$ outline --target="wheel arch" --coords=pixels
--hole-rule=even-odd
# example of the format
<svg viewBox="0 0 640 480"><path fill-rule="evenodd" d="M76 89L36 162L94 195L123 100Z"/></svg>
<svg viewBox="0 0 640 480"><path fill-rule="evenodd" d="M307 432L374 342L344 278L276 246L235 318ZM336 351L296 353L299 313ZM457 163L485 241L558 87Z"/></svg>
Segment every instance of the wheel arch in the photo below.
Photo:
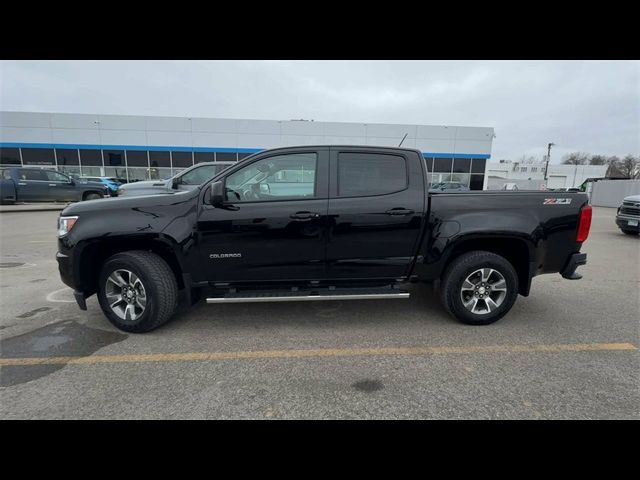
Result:
<svg viewBox="0 0 640 480"><path fill-rule="evenodd" d="M108 258L118 253L135 250L149 251L159 256L168 264L176 279L179 289L183 289L185 285L183 277L183 264L173 240L165 236L158 235L148 236L144 235L136 237L109 237L90 241L86 243L80 249L74 262L77 267L78 282L87 297L97 291L98 280L101 267Z"/></svg>
<svg viewBox="0 0 640 480"><path fill-rule="evenodd" d="M519 293L524 296L528 296L530 288L531 278L531 263L532 257L531 248L527 241L521 238L517 237L474 236L473 238L468 238L462 239L451 245L443 266L443 272L446 270L450 263L461 255L473 251L487 251L501 256L508 260L517 272L518 277Z"/></svg>

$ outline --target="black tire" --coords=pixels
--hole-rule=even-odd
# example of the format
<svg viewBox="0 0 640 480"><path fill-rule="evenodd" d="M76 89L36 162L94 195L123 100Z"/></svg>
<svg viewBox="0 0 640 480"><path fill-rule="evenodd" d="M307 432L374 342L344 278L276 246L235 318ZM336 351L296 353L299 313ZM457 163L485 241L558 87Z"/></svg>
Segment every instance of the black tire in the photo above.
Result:
<svg viewBox="0 0 640 480"><path fill-rule="evenodd" d="M94 200L102 198L103 197L99 194L95 192L90 192L85 194L83 200L85 201L90 200Z"/></svg>
<svg viewBox="0 0 640 480"><path fill-rule="evenodd" d="M630 235L637 236L640 232L633 230L625 229L621 229L621 231L625 234Z"/></svg>
<svg viewBox="0 0 640 480"><path fill-rule="evenodd" d="M112 324L121 330L136 333L148 332L166 323L171 318L177 305L178 293L178 287L174 274L166 262L159 256L153 253L145 251L129 251L116 254L105 261L100 273L98 287L98 297L100 305L105 315ZM141 281L144 287L147 299L145 308L142 314L135 320L125 320L120 318L109 305L106 296L106 286L108 277L119 268L133 272Z"/></svg>
<svg viewBox="0 0 640 480"><path fill-rule="evenodd" d="M447 311L463 323L471 325L487 325L495 322L504 316L512 307L518 295L518 278L517 273L511 263L503 257L493 253L484 251L473 251L464 254L453 260L445 270L440 287L441 299ZM480 268L492 268L502 275L506 283L506 292L501 304L490 313L473 313L464 306L461 296L462 285L467 277Z"/></svg>

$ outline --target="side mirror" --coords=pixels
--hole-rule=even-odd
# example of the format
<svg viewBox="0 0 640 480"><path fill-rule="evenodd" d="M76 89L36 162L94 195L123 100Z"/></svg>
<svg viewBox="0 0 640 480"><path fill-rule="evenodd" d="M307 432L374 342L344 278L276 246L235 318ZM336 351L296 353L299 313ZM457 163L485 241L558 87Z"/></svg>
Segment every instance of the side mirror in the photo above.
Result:
<svg viewBox="0 0 640 480"><path fill-rule="evenodd" d="M73 186L76 184L75 180L72 178L69 179L69 184Z"/></svg>
<svg viewBox="0 0 640 480"><path fill-rule="evenodd" d="M218 181L211 184L206 194L205 198L205 202L216 207L223 205L224 201L223 181Z"/></svg>

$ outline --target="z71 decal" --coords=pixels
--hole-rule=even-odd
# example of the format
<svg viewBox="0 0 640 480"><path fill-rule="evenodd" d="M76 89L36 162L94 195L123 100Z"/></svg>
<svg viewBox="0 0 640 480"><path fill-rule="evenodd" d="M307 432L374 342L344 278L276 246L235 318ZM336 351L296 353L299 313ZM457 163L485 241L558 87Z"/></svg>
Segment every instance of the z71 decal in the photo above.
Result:
<svg viewBox="0 0 640 480"><path fill-rule="evenodd" d="M566 205L570 204L572 199L570 198L547 198L543 200L543 205L560 205L558 204Z"/></svg>

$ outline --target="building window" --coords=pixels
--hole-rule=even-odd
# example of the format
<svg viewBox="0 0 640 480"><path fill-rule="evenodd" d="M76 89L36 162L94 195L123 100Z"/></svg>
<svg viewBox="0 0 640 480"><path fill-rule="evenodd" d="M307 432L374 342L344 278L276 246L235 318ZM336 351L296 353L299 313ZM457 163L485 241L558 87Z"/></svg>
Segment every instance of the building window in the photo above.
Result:
<svg viewBox="0 0 640 480"><path fill-rule="evenodd" d="M216 152L216 161L237 161L237 153L220 152Z"/></svg>
<svg viewBox="0 0 640 480"><path fill-rule="evenodd" d="M22 148L22 157L24 165L55 165L55 158L53 149L27 148Z"/></svg>
<svg viewBox="0 0 640 480"><path fill-rule="evenodd" d="M56 153L58 167L73 166L78 166L79 162L78 149L56 149L55 153Z"/></svg>
<svg viewBox="0 0 640 480"><path fill-rule="evenodd" d="M21 163L20 157L20 153L18 148L0 148L0 164L7 165L20 165Z"/></svg>
<svg viewBox="0 0 640 480"><path fill-rule="evenodd" d="M425 157L425 161L427 172L432 172L433 170L433 164L434 160L433 157Z"/></svg>
<svg viewBox="0 0 640 480"><path fill-rule="evenodd" d="M484 175L478 174L472 174L471 177L469 186L471 191L472 190L481 190L483 189L484 179Z"/></svg>
<svg viewBox="0 0 640 480"><path fill-rule="evenodd" d="M120 150L104 150L103 153L104 162L105 166L121 167L125 167L125 160L124 151Z"/></svg>
<svg viewBox="0 0 640 480"><path fill-rule="evenodd" d="M520 172L527 172L527 167L520 167Z"/></svg>
<svg viewBox="0 0 640 480"><path fill-rule="evenodd" d="M470 177L469 173L464 174L456 173L458 174L453 174L451 177L451 182L459 183L465 186L465 187L469 187Z"/></svg>
<svg viewBox="0 0 640 480"><path fill-rule="evenodd" d="M434 158L434 172L451 173L453 160L452 158Z"/></svg>
<svg viewBox="0 0 640 480"><path fill-rule="evenodd" d="M147 167L147 169L149 165L146 151L132 151L128 150L126 153L127 165L129 167ZM106 155L105 157L105 164L106 162Z"/></svg>
<svg viewBox="0 0 640 480"><path fill-rule="evenodd" d="M99 150L80 150L80 158L82 166L96 166L103 167L102 158L102 152ZM99 173L96 175L100 175Z"/></svg>
<svg viewBox="0 0 640 480"><path fill-rule="evenodd" d="M185 168L189 167L193 165L193 161L192 152L176 151L171 151L172 163L173 168Z"/></svg>
<svg viewBox="0 0 640 480"><path fill-rule="evenodd" d="M471 173L476 173L483 174L485 173L486 163L486 159L474 158L472 160Z"/></svg>
<svg viewBox="0 0 640 480"><path fill-rule="evenodd" d="M215 160L215 152L194 152L194 160L196 164L204 162L214 162Z"/></svg>
<svg viewBox="0 0 640 480"><path fill-rule="evenodd" d="M130 183L147 180L149 179L148 175L149 171L148 167L128 167L127 170L128 178L128 182Z"/></svg>
<svg viewBox="0 0 640 480"><path fill-rule="evenodd" d="M253 154L247 153L237 153L238 161L239 161Z"/></svg>
<svg viewBox="0 0 640 480"><path fill-rule="evenodd" d="M536 167L531 167L531 173L533 173L537 172L538 168Z"/></svg>
<svg viewBox="0 0 640 480"><path fill-rule="evenodd" d="M127 170L124 165L120 167L104 167L106 177L115 178L124 183L128 182L127 181Z"/></svg>
<svg viewBox="0 0 640 480"><path fill-rule="evenodd" d="M149 159L151 167L164 168L170 168L171 166L170 153L167 151L149 151Z"/></svg>
<svg viewBox="0 0 640 480"><path fill-rule="evenodd" d="M467 158L455 158L453 162L453 173L470 173L471 159Z"/></svg>

